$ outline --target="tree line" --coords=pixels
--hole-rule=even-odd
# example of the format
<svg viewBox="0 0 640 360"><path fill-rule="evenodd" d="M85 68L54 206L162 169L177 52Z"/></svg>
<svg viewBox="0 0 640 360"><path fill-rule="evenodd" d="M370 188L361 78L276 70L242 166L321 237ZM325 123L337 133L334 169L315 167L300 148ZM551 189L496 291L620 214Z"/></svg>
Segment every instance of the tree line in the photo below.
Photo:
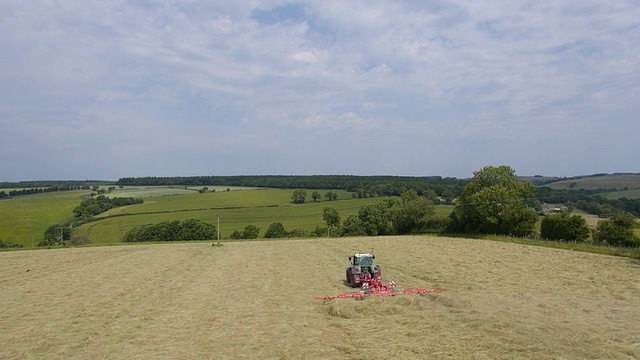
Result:
<svg viewBox="0 0 640 360"><path fill-rule="evenodd" d="M629 199L625 197L617 199L609 199L597 194L602 193L602 189L596 190L554 190L547 187L537 187L534 194L535 198L548 203L562 204L585 211L590 214L601 216L610 216L617 212L626 212L636 216L639 215L638 199Z"/></svg>
<svg viewBox="0 0 640 360"><path fill-rule="evenodd" d="M52 225L44 232L43 240L38 243L38 246L75 245L87 244L90 240L85 237L79 236L72 236L72 228L93 220L94 216L113 208L130 205L143 203L143 199L130 197L118 197L110 198L104 195L99 195L96 197L87 197L77 206L73 210L73 216L56 225Z"/></svg>
<svg viewBox="0 0 640 360"><path fill-rule="evenodd" d="M433 201L419 195L413 190L408 190L397 199L384 200L378 204L366 206L340 223L339 214L330 207L326 207L323 216L328 228L337 227L337 236L359 236L397 235L434 232L445 234L482 235L492 234L520 237L536 237L535 225L538 220L538 212L529 204L535 190L532 184L518 180L513 169L507 166L494 167L490 166L474 172L474 176L464 188L462 194L456 201L456 206L448 216L435 216ZM587 225L585 218L576 214L565 213L548 215L543 218L539 235L544 239L568 242L586 242L590 236L593 243L627 247L640 247L640 240L634 234L634 229L637 225L634 216L628 212L615 211L610 218L600 220L593 232Z"/></svg>
<svg viewBox="0 0 640 360"><path fill-rule="evenodd" d="M54 192L65 191L79 190L83 187L80 185L64 185L60 186L56 186L37 188L33 188L17 189L11 190L7 193L4 191L0 191L0 198L7 197L26 195L38 194Z"/></svg>
<svg viewBox="0 0 640 360"><path fill-rule="evenodd" d="M352 197L365 198L383 196L399 196L409 189L413 189L420 196L424 196L435 204L452 204L454 200L462 195L463 189L471 180L436 176L422 177L388 176L317 175L309 176L204 176L182 177L154 177L122 178L107 189L99 189L98 183L105 184L99 181L65 182L36 182L0 183L0 189L4 186L26 187L22 190L11 190L8 194L0 190L0 199L12 196L25 195L56 191L91 189L99 194L107 193L119 186L121 188L126 185L145 186L203 186L207 185L261 187L292 189L342 189L352 193ZM625 198L609 199L599 195L604 189L594 190L556 190L545 187L536 187L530 198L526 199L529 206L541 211L541 203L563 204L571 208L579 209L598 216L610 216L617 212L626 212L636 216L639 214L638 200ZM311 194L315 202L321 196L317 191ZM40 185L28 189L29 185Z"/></svg>
<svg viewBox="0 0 640 360"><path fill-rule="evenodd" d="M291 197L292 203L297 204L301 204L306 203L307 191L303 189L298 189L293 192ZM332 191L329 191L324 194L324 198L328 201L334 201L338 199L338 194ZM312 201L315 202L319 201L323 196L317 191L313 191L311 194Z"/></svg>
<svg viewBox="0 0 640 360"><path fill-rule="evenodd" d="M8 182L0 182L0 189L15 188L43 188L58 187L62 188L79 187L95 185L107 184L111 182L96 180L88 180L72 181L66 180L62 181L54 180L41 180L39 181L30 181Z"/></svg>
<svg viewBox="0 0 640 360"><path fill-rule="evenodd" d="M455 178L437 176L421 177L387 176L324 175L298 176L291 176L287 175L279 176L266 175L264 176L206 176L184 177L154 177L122 178L117 181L115 185L130 186L203 186L207 185L226 186L261 187L290 189L339 189L354 193L358 197L397 196L409 189L413 189L422 195L430 190L440 196L450 194L449 198L455 198L467 181Z"/></svg>
<svg viewBox="0 0 640 360"><path fill-rule="evenodd" d="M489 166L475 172L473 177L463 189L452 212L447 216L436 216L434 202L413 189L406 190L397 198L386 199L376 204L366 205L342 221L339 212L332 206L324 206L323 213L324 227L317 226L311 233L300 230L287 231L281 222L273 222L264 233L264 238L275 238L321 236L372 236L434 233L472 235L503 235L519 237L537 236L535 227L539 214L529 203L535 191L533 184L518 180L513 169L507 166L493 167ZM629 213L617 212L610 219L601 220L592 232L583 216L567 213L546 215L542 221L540 236L548 240L584 242L591 236L593 242L615 246L634 247L640 246L640 240L635 237L633 230L636 225L634 217ZM185 226L178 222L164 222L157 229L149 225L135 229L126 238L142 233L147 234L144 241L162 241L162 234L171 234L167 239L196 240L188 235L175 237ZM260 229L254 225L248 225L242 230L236 230L231 234L230 239L256 239L260 237ZM306 197L306 191L298 189L293 192L292 203L303 204Z"/></svg>
<svg viewBox="0 0 640 360"><path fill-rule="evenodd" d="M99 194L109 193L116 189L116 186L110 186L106 189L100 189L100 185L78 184L66 184L61 186L56 185L45 187L37 187L18 189L10 190L8 194L4 191L0 191L0 199L8 197L30 195L47 193L64 191L85 190L91 190Z"/></svg>
<svg viewBox="0 0 640 360"><path fill-rule="evenodd" d="M132 228L127 232L123 238L123 242L149 242L176 241L195 240L195 241L216 239L217 234L217 230L215 225L207 223L198 219L189 219L182 221L167 221L154 224L148 224Z"/></svg>
<svg viewBox="0 0 640 360"><path fill-rule="evenodd" d="M104 212L112 208L143 203L143 200L139 198L127 197L118 197L110 198L104 195L99 195L96 197L89 197L83 200L78 206L73 209L73 214L75 218L81 218L86 219Z"/></svg>
<svg viewBox="0 0 640 360"><path fill-rule="evenodd" d="M208 185L229 186L264 187L290 189L340 189L351 192L352 196L358 198L365 198L383 196L399 196L407 190L412 189L420 196L426 197L435 204L453 204L453 200L461 196L464 188L471 180L437 176L421 177L390 176L315 175L311 176L276 176L266 175L264 176L205 176L183 177L129 177L119 179L115 184L121 186L129 185L136 186L203 186ZM591 214L602 216L609 216L617 212L626 212L638 216L638 200L624 198L618 199L608 199L596 194L602 190L556 190L546 187L536 187L526 200L529 206L537 210L541 209L541 203L556 203L583 210Z"/></svg>

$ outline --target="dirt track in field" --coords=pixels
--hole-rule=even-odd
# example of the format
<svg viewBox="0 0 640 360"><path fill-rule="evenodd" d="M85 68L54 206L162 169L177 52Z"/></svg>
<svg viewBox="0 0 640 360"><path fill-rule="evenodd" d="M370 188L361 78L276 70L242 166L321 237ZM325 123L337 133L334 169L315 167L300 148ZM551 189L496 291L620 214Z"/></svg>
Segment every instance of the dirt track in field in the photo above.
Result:
<svg viewBox="0 0 640 360"><path fill-rule="evenodd" d="M233 243L213 248L210 243L121 246L0 253L0 359L137 359L164 358L179 359L296 358L303 359L471 358L478 359L640 359L640 263L629 259L489 241L420 237L388 237ZM394 280L399 287L445 288L446 293L423 296L337 300L325 304L315 298L352 291L342 283L348 255L359 250L374 250L386 280Z"/></svg>

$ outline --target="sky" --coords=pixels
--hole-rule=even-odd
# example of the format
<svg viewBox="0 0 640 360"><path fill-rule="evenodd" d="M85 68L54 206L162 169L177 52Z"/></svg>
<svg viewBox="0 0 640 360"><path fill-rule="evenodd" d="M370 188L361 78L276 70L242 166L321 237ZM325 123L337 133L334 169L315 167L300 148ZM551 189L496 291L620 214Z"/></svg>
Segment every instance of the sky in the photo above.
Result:
<svg viewBox="0 0 640 360"><path fill-rule="evenodd" d="M495 1L417 0L395 1L256 1L0 0L0 181L43 180L116 180L123 177L226 175L320 175L324 174L471 177L475 171L489 165L510 165L518 175L569 176L619 172L640 172L640 4L637 0Z"/></svg>

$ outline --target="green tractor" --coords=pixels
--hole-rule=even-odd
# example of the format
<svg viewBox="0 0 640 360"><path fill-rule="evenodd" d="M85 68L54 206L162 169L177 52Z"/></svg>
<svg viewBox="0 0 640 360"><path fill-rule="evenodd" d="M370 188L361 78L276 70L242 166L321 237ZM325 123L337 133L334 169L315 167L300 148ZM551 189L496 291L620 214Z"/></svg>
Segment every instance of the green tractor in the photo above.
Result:
<svg viewBox="0 0 640 360"><path fill-rule="evenodd" d="M374 263L375 255L368 252L361 252L349 257L350 265L346 270L346 282L352 287L357 287L361 286L365 283L380 282L382 281L381 269L380 266Z"/></svg>

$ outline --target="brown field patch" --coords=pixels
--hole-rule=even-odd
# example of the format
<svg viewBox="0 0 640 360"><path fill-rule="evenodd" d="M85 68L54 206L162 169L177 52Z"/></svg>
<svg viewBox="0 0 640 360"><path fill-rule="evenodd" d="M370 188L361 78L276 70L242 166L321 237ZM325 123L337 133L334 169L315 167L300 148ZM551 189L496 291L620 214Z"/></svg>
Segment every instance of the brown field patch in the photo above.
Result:
<svg viewBox="0 0 640 360"><path fill-rule="evenodd" d="M133 359L164 358L197 359L206 358L353 359L456 358L485 359L640 359L640 263L630 259L490 241L423 237L386 237L225 243L221 248L207 243L97 247L0 253L0 359ZM401 288L444 288L446 293L386 298L370 298L360 301L346 299L323 303L315 298L352 291L342 283L348 255L358 250L374 250L386 280L395 280Z"/></svg>

